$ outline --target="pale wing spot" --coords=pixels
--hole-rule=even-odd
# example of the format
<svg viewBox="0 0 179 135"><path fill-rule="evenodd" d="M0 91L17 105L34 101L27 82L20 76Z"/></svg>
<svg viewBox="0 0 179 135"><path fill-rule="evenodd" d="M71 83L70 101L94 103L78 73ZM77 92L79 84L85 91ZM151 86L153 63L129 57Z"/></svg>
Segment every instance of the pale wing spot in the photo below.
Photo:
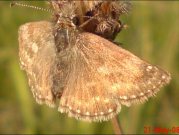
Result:
<svg viewBox="0 0 179 135"><path fill-rule="evenodd" d="M35 93L36 96L38 96L38 93Z"/></svg>
<svg viewBox="0 0 179 135"><path fill-rule="evenodd" d="M93 115L97 116L99 114L96 113Z"/></svg>
<svg viewBox="0 0 179 135"><path fill-rule="evenodd" d="M23 66L25 66L25 64L21 58L20 56L20 64Z"/></svg>
<svg viewBox="0 0 179 135"><path fill-rule="evenodd" d="M148 93L152 92L150 91L152 90L147 90Z"/></svg>
<svg viewBox="0 0 179 135"><path fill-rule="evenodd" d="M149 71L154 67L151 66L147 66L146 70Z"/></svg>
<svg viewBox="0 0 179 135"><path fill-rule="evenodd" d="M132 95L131 98L136 98L136 95Z"/></svg>
<svg viewBox="0 0 179 135"><path fill-rule="evenodd" d="M59 109L58 107L58 111L62 113L66 112L65 111L65 109L64 109L60 107Z"/></svg>
<svg viewBox="0 0 179 135"><path fill-rule="evenodd" d="M114 83L111 87L111 89L115 91L121 88L121 87L118 83Z"/></svg>
<svg viewBox="0 0 179 135"><path fill-rule="evenodd" d="M121 99L127 100L128 99L127 96L120 96Z"/></svg>
<svg viewBox="0 0 179 135"><path fill-rule="evenodd" d="M78 104L80 106L82 104L81 101L77 100L75 100L76 104Z"/></svg>
<svg viewBox="0 0 179 135"><path fill-rule="evenodd" d="M135 89L139 89L139 86L137 85L134 86Z"/></svg>
<svg viewBox="0 0 179 135"><path fill-rule="evenodd" d="M107 103L109 102L109 99L104 99L104 102Z"/></svg>
<svg viewBox="0 0 179 135"><path fill-rule="evenodd" d="M32 61L30 57L27 53L26 51L24 54L24 58L28 61L26 62L31 64L31 60Z"/></svg>
<svg viewBox="0 0 179 135"><path fill-rule="evenodd" d="M141 92L140 95L141 96L143 96L145 94Z"/></svg>
<svg viewBox="0 0 179 135"><path fill-rule="evenodd" d="M100 112L101 115L104 115L104 112Z"/></svg>
<svg viewBox="0 0 179 135"><path fill-rule="evenodd" d="M98 68L97 69L97 70L99 73L108 74L110 73L109 69L107 67L103 66L102 66Z"/></svg>
<svg viewBox="0 0 179 135"><path fill-rule="evenodd" d="M24 67L25 65L20 64L20 69L23 70L24 70Z"/></svg>
<svg viewBox="0 0 179 135"><path fill-rule="evenodd" d="M35 94L36 93L32 92L34 97L35 97ZM34 90L33 89L33 91L34 91Z"/></svg>
<svg viewBox="0 0 179 135"><path fill-rule="evenodd" d="M114 110L110 108L108 111L109 113L113 111Z"/></svg>
<svg viewBox="0 0 179 135"><path fill-rule="evenodd" d="M30 75L34 77L32 78L36 78L36 76L34 72L29 72Z"/></svg>
<svg viewBox="0 0 179 135"><path fill-rule="evenodd" d="M42 89L38 84L36 87L40 92Z"/></svg>
<svg viewBox="0 0 179 135"><path fill-rule="evenodd" d="M155 87L157 86L153 86L153 89L157 88Z"/></svg>
<svg viewBox="0 0 179 135"><path fill-rule="evenodd" d="M82 112L78 109L77 112L78 113Z"/></svg>
<svg viewBox="0 0 179 135"><path fill-rule="evenodd" d="M152 84L150 80L146 83L151 84Z"/></svg>
<svg viewBox="0 0 179 135"><path fill-rule="evenodd" d="M127 96L123 96L123 99L127 100L128 99Z"/></svg>
<svg viewBox="0 0 179 135"><path fill-rule="evenodd" d="M31 58L28 56L27 57L27 62L31 64L32 62Z"/></svg>
<svg viewBox="0 0 179 135"><path fill-rule="evenodd" d="M96 98L95 96L96 101L99 101L100 99L98 95Z"/></svg>
<svg viewBox="0 0 179 135"><path fill-rule="evenodd" d="M43 97L41 95L37 95L39 96L37 97L41 99Z"/></svg>
<svg viewBox="0 0 179 135"><path fill-rule="evenodd" d="M164 75L162 75L162 79L165 79L167 77Z"/></svg>
<svg viewBox="0 0 179 135"><path fill-rule="evenodd" d="M152 69L152 66L149 66L146 68L151 69Z"/></svg>
<svg viewBox="0 0 179 135"><path fill-rule="evenodd" d="M85 114L89 116L91 114L89 112L85 112L87 113Z"/></svg>
<svg viewBox="0 0 179 135"><path fill-rule="evenodd" d="M32 51L35 53L39 52L38 51L38 47L36 43L33 43L32 46Z"/></svg>
<svg viewBox="0 0 179 135"><path fill-rule="evenodd" d="M158 68L156 67L153 68L156 70L158 70Z"/></svg>
<svg viewBox="0 0 179 135"><path fill-rule="evenodd" d="M158 84L161 84L161 81L158 81Z"/></svg>
<svg viewBox="0 0 179 135"><path fill-rule="evenodd" d="M72 110L72 108L73 107L69 106L69 109Z"/></svg>
<svg viewBox="0 0 179 135"><path fill-rule="evenodd" d="M78 104L81 105L82 104L79 100Z"/></svg>

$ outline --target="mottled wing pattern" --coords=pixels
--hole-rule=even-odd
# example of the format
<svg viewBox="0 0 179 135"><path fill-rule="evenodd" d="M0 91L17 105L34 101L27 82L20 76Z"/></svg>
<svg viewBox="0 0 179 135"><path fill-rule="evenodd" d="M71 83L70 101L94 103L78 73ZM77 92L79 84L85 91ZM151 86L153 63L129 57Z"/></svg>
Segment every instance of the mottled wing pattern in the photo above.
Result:
<svg viewBox="0 0 179 135"><path fill-rule="evenodd" d="M59 111L66 112L71 116L81 119L91 121L101 121L109 119L119 112L122 104L129 106L134 103L138 103L142 102L146 100L150 97L156 94L163 85L167 84L170 80L170 74L156 66L154 66L142 60L126 50L123 49L105 39L93 34L87 33L83 33L78 36L75 46L72 48L73 58L73 63L72 63L66 87L64 89L63 94L60 101Z"/></svg>
<svg viewBox="0 0 179 135"><path fill-rule="evenodd" d="M55 48L54 37L52 33L52 24L48 22L44 21L40 21L42 22L35 22L29 23L22 25L19 29L19 48L20 64L22 69L26 71L29 80L29 84L31 87L32 92L37 102L41 104L45 103L50 106L54 107L54 97L51 91L51 90L53 86L53 76L55 69L56 52Z"/></svg>

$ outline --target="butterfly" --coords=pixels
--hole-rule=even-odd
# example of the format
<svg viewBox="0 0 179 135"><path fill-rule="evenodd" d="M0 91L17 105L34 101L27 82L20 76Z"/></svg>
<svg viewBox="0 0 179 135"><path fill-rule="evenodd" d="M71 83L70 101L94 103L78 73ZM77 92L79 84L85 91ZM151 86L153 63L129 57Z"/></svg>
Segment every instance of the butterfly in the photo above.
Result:
<svg viewBox="0 0 179 135"><path fill-rule="evenodd" d="M84 31L93 33L101 36L112 41L116 36L122 29L127 27L127 25L123 24L119 19L120 16L124 14L126 14L130 11L132 6L130 2L128 0L120 1L115 0L107 1L94 1L96 0L88 1L83 0L81 1L75 1L75 4L77 8L78 6L77 10L76 14L77 14L79 20L79 24L83 24L80 26Z"/></svg>
<svg viewBox="0 0 179 135"><path fill-rule="evenodd" d="M163 86L169 83L171 78L170 74L159 67L152 65L136 56L130 52L124 49L104 38L93 33L87 32L82 29L75 23L76 13L76 6L74 1L50 1L54 11L54 21L52 22L46 21L32 22L21 25L18 32L20 65L22 69L26 72L33 95L36 100L39 104L46 104L51 107L57 107L59 111L77 119L88 121L108 121L121 111L121 105L129 106L136 103L140 103L145 101L150 97L155 96L159 89Z"/></svg>

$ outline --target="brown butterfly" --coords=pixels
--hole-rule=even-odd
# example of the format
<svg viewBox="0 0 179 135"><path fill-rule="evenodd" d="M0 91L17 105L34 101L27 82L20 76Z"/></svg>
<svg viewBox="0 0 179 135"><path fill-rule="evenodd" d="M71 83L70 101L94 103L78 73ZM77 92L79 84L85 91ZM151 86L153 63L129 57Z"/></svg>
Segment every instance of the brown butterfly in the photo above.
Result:
<svg viewBox="0 0 179 135"><path fill-rule="evenodd" d="M103 37L107 39L114 40L114 39L119 32L124 28L127 26L119 20L119 18L121 15L129 12L131 8L131 4L130 2L126 0L122 1L115 0L107 1L94 1L96 0L89 1L83 0L81 1L75 1L75 4L77 8L77 13L76 13L79 19L79 24L81 25L80 27L85 31L89 32L94 33Z"/></svg>
<svg viewBox="0 0 179 135"><path fill-rule="evenodd" d="M19 49L20 63L22 68L27 74L32 92L37 102L41 104L46 104L52 107L57 106L59 111L62 112L68 113L68 115L82 120L91 121L105 121L110 119L120 112L121 105L125 105L129 106L134 103L141 103L156 94L162 86L168 84L171 78L169 73L156 66L150 64L139 58L128 51L105 39L92 33L86 32L81 30L78 25L74 24L74 19L76 16L76 7L73 1L64 2L60 1L50 1L54 9L55 23L44 21L26 23L19 28Z"/></svg>

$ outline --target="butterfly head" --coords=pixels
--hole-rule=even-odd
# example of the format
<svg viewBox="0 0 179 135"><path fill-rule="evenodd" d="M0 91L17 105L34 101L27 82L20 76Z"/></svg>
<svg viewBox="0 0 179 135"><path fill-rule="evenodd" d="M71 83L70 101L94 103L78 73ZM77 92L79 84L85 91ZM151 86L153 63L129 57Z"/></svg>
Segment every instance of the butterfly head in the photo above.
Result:
<svg viewBox="0 0 179 135"><path fill-rule="evenodd" d="M75 7L73 2L71 1L72 2L68 1L51 1L51 4L54 10L54 20L56 24L57 27L62 28L70 28L68 27L76 28L77 20L77 18L75 12Z"/></svg>

